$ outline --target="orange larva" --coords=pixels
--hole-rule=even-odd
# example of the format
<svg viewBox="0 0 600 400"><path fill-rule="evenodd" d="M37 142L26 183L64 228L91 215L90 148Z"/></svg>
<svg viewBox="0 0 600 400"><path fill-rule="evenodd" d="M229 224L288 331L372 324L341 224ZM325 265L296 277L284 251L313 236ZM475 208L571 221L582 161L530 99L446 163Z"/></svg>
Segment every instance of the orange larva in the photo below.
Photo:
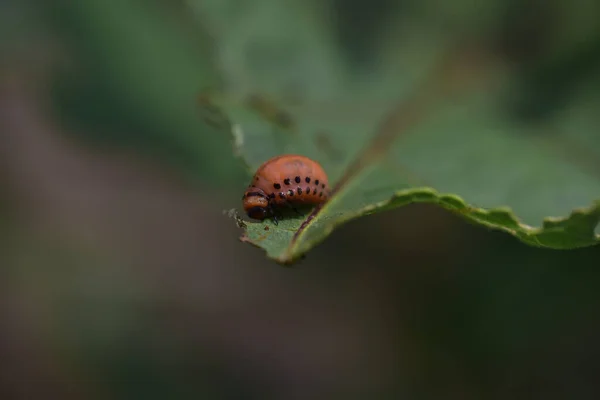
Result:
<svg viewBox="0 0 600 400"><path fill-rule="evenodd" d="M329 197L330 191L327 176L320 164L310 158L299 155L282 155L270 159L259 167L243 197L243 208L250 218L262 220L271 216L277 224L276 210L285 207L294 208L298 205L317 205L324 202Z"/></svg>

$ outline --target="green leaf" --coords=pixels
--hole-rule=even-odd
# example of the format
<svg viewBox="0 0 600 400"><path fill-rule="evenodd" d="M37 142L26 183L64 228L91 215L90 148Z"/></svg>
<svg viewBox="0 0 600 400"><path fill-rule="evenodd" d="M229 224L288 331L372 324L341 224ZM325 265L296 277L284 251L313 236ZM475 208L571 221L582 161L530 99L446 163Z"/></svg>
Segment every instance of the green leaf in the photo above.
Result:
<svg viewBox="0 0 600 400"><path fill-rule="evenodd" d="M600 176L597 128L597 111L600 104L599 77L582 89L563 109L538 122L523 122L508 113L503 104L515 89L518 73L481 47L462 45L460 40L429 32L404 36L405 43L395 43L396 52L375 75L369 76L322 54L336 54L336 48L324 49L329 43L327 32L321 32L321 40L316 40L314 30L297 26L274 40L289 44L287 49L313 61L318 74L276 73L270 83L264 67L255 82L250 79L252 69L244 59L238 60L243 73L232 74L246 85L232 85L229 92L209 97L207 112L219 115L223 130L233 133L235 153L243 159L251 175L263 161L275 155L293 153L309 156L323 165L335 190L330 202L304 216L289 216L276 225L271 221L245 221L242 240L265 250L269 257L283 264L292 264L346 221L416 202L437 204L477 224L507 232L529 245L557 249L571 249L596 244L600 239L596 231L600 217ZM284 81L291 76L296 86L306 88L300 100L287 99ZM269 34L256 38L249 29L245 38L249 45L255 40L264 44ZM217 45L225 47L230 39L226 38ZM285 24L285 16L279 16L278 23ZM262 30L271 26L263 21ZM287 71L296 72L292 64Z"/></svg>
<svg viewBox="0 0 600 400"><path fill-rule="evenodd" d="M244 122L234 126L236 151L245 161L251 174L265 160L274 155L289 152L306 154L320 161L331 174L332 182L339 186L331 200L320 209L305 217L288 216L276 226L271 221L257 222L245 221L243 240L264 249L268 256L283 264L291 264L326 238L335 228L352 219L413 203L433 203L489 228L500 229L533 246L561 249L567 249L593 245L598 242L599 236L594 231L600 218L600 201L595 201L589 185L600 194L600 184L594 177L574 168L544 147L536 150L525 148L533 145L527 133L512 137L503 132L476 134L474 127L472 131L449 128L456 141L467 144L466 148L448 143L443 146L450 154L442 152L431 155L431 146L443 140L444 127L439 127L435 132L421 131L420 135L414 134L414 140L394 138L393 146L386 148L387 157L383 156L361 168L344 181L353 167L352 158L334 156L351 153L355 144L336 135L292 133L280 128L244 107L236 108L230 107L229 112L234 120ZM407 169L398 165L400 159L404 164L417 165L420 160L418 155L424 159L420 175L438 183L437 187L461 187L456 192L495 206L486 208L469 203L457 195L414 184ZM553 211L575 205L577 201L588 204L587 208L578 208L565 218L552 218ZM542 226L532 226L523 221L531 221L542 214ZM511 197L521 212L519 216L509 206ZM511 192L520 186L521 193ZM428 165L433 159L439 165ZM564 197L562 190L568 191L569 195ZM356 159L367 153L363 150ZM323 140L331 143L323 147ZM334 146L335 150L332 154L329 146ZM454 157L461 162L451 162ZM488 178L497 182L488 182Z"/></svg>

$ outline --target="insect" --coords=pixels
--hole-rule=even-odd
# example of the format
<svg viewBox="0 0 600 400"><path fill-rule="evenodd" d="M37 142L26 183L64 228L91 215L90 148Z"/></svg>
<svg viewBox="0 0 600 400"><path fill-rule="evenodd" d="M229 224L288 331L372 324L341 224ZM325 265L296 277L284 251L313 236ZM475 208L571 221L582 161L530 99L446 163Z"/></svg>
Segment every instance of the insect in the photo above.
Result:
<svg viewBox="0 0 600 400"><path fill-rule="evenodd" d="M301 205L317 205L323 203L329 198L330 192L327 175L319 163L307 157L299 155L281 155L268 160L259 167L243 196L243 206L245 211L250 218L262 220L271 216L277 225L277 212L284 207L288 207L299 213L295 207Z"/></svg>

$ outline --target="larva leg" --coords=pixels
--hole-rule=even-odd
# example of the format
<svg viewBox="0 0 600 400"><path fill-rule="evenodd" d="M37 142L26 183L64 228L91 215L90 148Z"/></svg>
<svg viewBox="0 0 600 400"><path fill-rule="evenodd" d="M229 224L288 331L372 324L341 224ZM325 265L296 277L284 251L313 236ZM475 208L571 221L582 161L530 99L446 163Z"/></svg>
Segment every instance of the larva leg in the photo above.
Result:
<svg viewBox="0 0 600 400"><path fill-rule="evenodd" d="M302 213L297 210L297 208L296 208L288 201L285 202L285 203L287 207L291 208L293 211L299 215L303 215Z"/></svg>
<svg viewBox="0 0 600 400"><path fill-rule="evenodd" d="M271 207L271 212L273 217L273 221L275 225L278 225L278 222L282 217L281 213L275 208Z"/></svg>

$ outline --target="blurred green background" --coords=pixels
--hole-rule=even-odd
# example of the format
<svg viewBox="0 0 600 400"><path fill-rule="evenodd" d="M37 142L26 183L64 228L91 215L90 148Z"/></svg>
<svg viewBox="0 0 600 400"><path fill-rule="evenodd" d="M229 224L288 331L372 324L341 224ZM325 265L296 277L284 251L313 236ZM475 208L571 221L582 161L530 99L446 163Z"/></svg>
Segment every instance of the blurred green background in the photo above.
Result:
<svg viewBox="0 0 600 400"><path fill-rule="evenodd" d="M454 215L432 206L416 205L355 221L338 230L294 269L283 268L266 259L261 251L238 241L239 230L222 212L239 205L248 177L240 160L234 157L229 136L203 123L195 98L206 87L288 89L293 94L334 88L341 71L361 71L367 77L395 62L394 39L421 38L431 32L482 39L514 67L518 84L507 90L506 113L523 121L550 120L585 87L597 94L600 89L600 5L590 0L455 2L373 0L369 2L347 1L122 0L55 1L7 0L0 2L0 393L2 399L40 398L376 399L414 399L599 398L599 248L562 252L533 249L508 236L468 224ZM284 15L316 35L296 44L308 54L318 52L330 61L324 69L285 47L248 47L241 34L249 29L259 38L284 37L298 27L275 23ZM272 71L296 65L297 80Z"/></svg>

